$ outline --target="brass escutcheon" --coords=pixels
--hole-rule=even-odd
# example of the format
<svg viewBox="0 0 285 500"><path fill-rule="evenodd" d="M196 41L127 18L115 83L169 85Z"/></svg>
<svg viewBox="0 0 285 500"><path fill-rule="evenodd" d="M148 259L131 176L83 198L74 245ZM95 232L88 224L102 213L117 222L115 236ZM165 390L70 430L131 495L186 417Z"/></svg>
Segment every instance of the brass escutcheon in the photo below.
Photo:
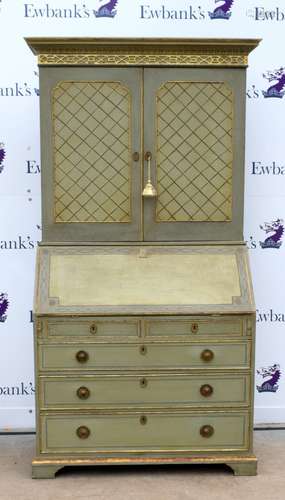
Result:
<svg viewBox="0 0 285 500"><path fill-rule="evenodd" d="M87 362L89 358L89 354L85 351L81 350L76 353L76 358L78 362L83 363Z"/></svg>
<svg viewBox="0 0 285 500"><path fill-rule="evenodd" d="M90 429L88 427L84 426L80 426L76 431L77 436L81 439L87 439L89 437L90 433Z"/></svg>
<svg viewBox="0 0 285 500"><path fill-rule="evenodd" d="M210 425L205 425L200 428L200 434L202 437L209 438L214 434L214 428Z"/></svg>
<svg viewBox="0 0 285 500"><path fill-rule="evenodd" d="M214 357L214 352L209 349L205 349L201 354L201 358L203 361L208 362L212 361Z"/></svg>
<svg viewBox="0 0 285 500"><path fill-rule="evenodd" d="M147 417L144 415L143 414L140 418L140 423L141 425L145 425L147 422Z"/></svg>
<svg viewBox="0 0 285 500"><path fill-rule="evenodd" d="M198 323L192 323L191 326L191 332L193 333L197 333L199 328L199 327Z"/></svg>
<svg viewBox="0 0 285 500"><path fill-rule="evenodd" d="M87 387L81 386L82 387L78 388L77 393L78 398L82 399L84 400L89 398L90 396L90 391Z"/></svg>
<svg viewBox="0 0 285 500"><path fill-rule="evenodd" d="M90 332L91 334L95 334L97 331L97 325L94 323L92 323L90 327Z"/></svg>
<svg viewBox="0 0 285 500"><path fill-rule="evenodd" d="M145 355L147 352L147 347L145 345L141 345L139 349L140 353L143 355Z"/></svg>
<svg viewBox="0 0 285 500"><path fill-rule="evenodd" d="M133 155L133 161L138 162L140 158L140 156L138 152L134 152Z"/></svg>
<svg viewBox="0 0 285 500"><path fill-rule="evenodd" d="M148 382L146 378L144 376L141 380L140 378L140 385L143 389L144 388L147 386Z"/></svg>
<svg viewBox="0 0 285 500"><path fill-rule="evenodd" d="M208 384L205 384L200 387L200 392L202 396L207 397L211 396L213 393L213 388L212 386Z"/></svg>

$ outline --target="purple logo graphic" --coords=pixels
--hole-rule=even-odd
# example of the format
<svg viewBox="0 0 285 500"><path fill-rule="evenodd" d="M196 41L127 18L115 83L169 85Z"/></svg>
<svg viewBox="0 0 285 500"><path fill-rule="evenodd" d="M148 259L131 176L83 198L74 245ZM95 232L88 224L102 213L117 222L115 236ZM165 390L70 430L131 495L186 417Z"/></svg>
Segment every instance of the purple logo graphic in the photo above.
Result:
<svg viewBox="0 0 285 500"><path fill-rule="evenodd" d="M234 0L223 0L224 3L218 7L212 12L208 12L210 18L213 19L227 19L227 20L231 17L231 13L232 14L230 10L233 4ZM220 0L215 0L215 3L222 1Z"/></svg>
<svg viewBox="0 0 285 500"><path fill-rule="evenodd" d="M285 67L280 67L282 68L272 71L268 71L262 75L262 76L270 82L273 81L278 81L274 85L270 86L267 91L262 91L264 98L283 98L284 94L285 94L285 90L283 90L285 86Z"/></svg>
<svg viewBox="0 0 285 500"><path fill-rule="evenodd" d="M36 96L40 96L40 93L38 85L37 87L34 87L34 91ZM39 78L39 76L38 72L34 71L34 75L38 78Z"/></svg>
<svg viewBox="0 0 285 500"><path fill-rule="evenodd" d="M4 143L0 143L0 172L1 174L4 168L3 162L5 158L6 153L5 152L5 148L4 150L5 146Z"/></svg>
<svg viewBox="0 0 285 500"><path fill-rule="evenodd" d="M262 368L259 370L257 370L257 374L263 378L267 378L262 384L258 386L258 384L256 387L259 393L260 392L275 392L277 391L279 387L277 384L281 376L280 365L276 364L272 365L274 366L270 366L267 368Z"/></svg>
<svg viewBox="0 0 285 500"><path fill-rule="evenodd" d="M7 293L0 293L0 321L1 323L5 322L7 318L7 314L6 314L9 304L8 297Z"/></svg>
<svg viewBox="0 0 285 500"><path fill-rule="evenodd" d="M267 233L271 233L265 240L264 242L260 241L260 245L262 249L269 248L274 248L278 249L281 247L282 243L282 239L284 231L284 221L281 219L277 219L269 223L264 222L264 226L260 225L260 229L262 229L267 235Z"/></svg>
<svg viewBox="0 0 285 500"><path fill-rule="evenodd" d="M111 0L100 7L99 7L97 11L95 11L95 16L98 17L103 17L114 18L117 13L117 11L115 8L117 4L118 0ZM103 0L99 0L101 1Z"/></svg>

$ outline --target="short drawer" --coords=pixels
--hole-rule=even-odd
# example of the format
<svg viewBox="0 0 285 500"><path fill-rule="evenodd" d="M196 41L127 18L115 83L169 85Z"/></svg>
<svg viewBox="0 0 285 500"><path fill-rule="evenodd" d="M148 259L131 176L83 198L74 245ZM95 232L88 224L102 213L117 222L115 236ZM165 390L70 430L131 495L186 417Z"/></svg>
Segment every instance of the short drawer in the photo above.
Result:
<svg viewBox="0 0 285 500"><path fill-rule="evenodd" d="M77 319L61 318L59 319L46 321L44 325L44 330L49 338L62 337L87 337L91 339L106 337L138 337L140 334L140 321L135 319L117 320L119 319L110 320L106 320L99 318Z"/></svg>
<svg viewBox="0 0 285 500"><path fill-rule="evenodd" d="M202 406L212 406L217 405L222 406L245 405L249 403L250 380L248 375L212 375L208 372L209 376L204 376L167 374L115 375L75 377L71 376L66 377L40 377L40 409L55 409L108 407L126 406L131 405L140 407L149 406L175 406L179 405Z"/></svg>
<svg viewBox="0 0 285 500"><path fill-rule="evenodd" d="M68 416L50 415L41 417L41 452L73 453L116 452L125 452L129 450L157 452L158 451L216 451L243 450L248 449L249 420L247 413L205 413L201 414L181 413L140 413L136 414L107 414Z"/></svg>
<svg viewBox="0 0 285 500"><path fill-rule="evenodd" d="M250 343L245 342L227 343L209 343L175 344L170 342L166 344L159 343L145 344L130 343L126 344L71 344L59 345L55 344L45 345L39 345L39 370L78 370L83 371L87 370L146 369L152 369L156 367L174 368L178 369L189 368L217 368L250 367Z"/></svg>
<svg viewBox="0 0 285 500"><path fill-rule="evenodd" d="M190 319L163 319L147 321L146 324L146 335L149 336L174 336L173 337L181 335L186 336L196 336L203 335L218 336L222 335L235 336L243 336L243 319L239 318L232 318L222 319L213 317L209 317L204 319L194 317Z"/></svg>

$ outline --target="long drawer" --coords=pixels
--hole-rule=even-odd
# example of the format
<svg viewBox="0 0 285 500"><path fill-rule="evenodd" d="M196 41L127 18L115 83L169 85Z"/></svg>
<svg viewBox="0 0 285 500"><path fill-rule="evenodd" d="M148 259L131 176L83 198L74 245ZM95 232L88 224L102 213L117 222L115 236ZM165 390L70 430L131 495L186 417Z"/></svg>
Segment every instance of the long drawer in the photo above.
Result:
<svg viewBox="0 0 285 500"><path fill-rule="evenodd" d="M81 415L77 416L67 415L47 415L41 417L41 451L49 453L92 453L96 452L153 451L217 451L244 450L248 448L248 439L249 421L248 414L240 412L232 413L194 413L150 413L146 412L135 414L113 414Z"/></svg>
<svg viewBox="0 0 285 500"><path fill-rule="evenodd" d="M125 344L59 344L39 345L39 368L44 371L61 370L93 370L141 369L152 369L156 367L175 368L181 369L186 368L217 368L250 367L250 344L244 341L233 343L193 343L183 344L167 343L137 344L133 343Z"/></svg>
<svg viewBox="0 0 285 500"><path fill-rule="evenodd" d="M182 375L172 374L122 375L113 375L76 377L72 376L64 377L40 377L40 385L39 389L41 409L59 408L63 409L74 408L114 407L131 405L138 407L153 406L175 406L179 405L200 406L211 406L215 405L224 406L245 405L249 404L250 380L249 375L237 375L233 374L221 375L201 375L197 376L188 374Z"/></svg>

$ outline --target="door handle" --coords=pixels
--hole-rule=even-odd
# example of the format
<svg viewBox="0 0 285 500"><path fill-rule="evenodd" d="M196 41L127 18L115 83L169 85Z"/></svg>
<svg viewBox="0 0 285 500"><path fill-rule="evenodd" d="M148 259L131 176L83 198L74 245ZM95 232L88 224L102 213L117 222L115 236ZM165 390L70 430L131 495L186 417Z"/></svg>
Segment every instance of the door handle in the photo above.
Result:
<svg viewBox="0 0 285 500"><path fill-rule="evenodd" d="M150 152L146 152L145 155L145 161L147 161L147 182L144 188L142 195L144 197L152 198L157 196L157 192L151 181L151 162L152 156Z"/></svg>

